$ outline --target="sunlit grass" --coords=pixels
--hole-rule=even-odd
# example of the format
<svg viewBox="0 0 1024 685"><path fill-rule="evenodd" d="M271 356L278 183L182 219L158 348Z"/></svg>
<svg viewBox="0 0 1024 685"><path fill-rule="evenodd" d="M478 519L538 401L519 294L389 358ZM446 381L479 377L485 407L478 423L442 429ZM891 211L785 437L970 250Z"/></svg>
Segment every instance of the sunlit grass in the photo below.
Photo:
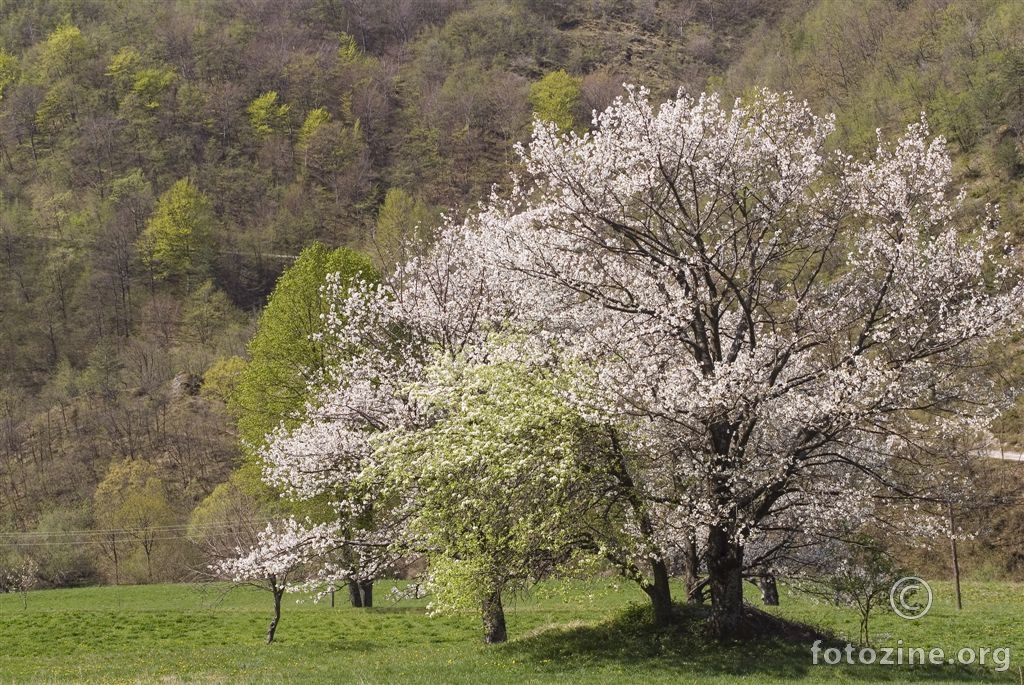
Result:
<svg viewBox="0 0 1024 685"><path fill-rule="evenodd" d="M423 600L388 601L389 583L378 583L376 609L352 610L339 592L336 607L287 598L276 644L262 643L272 607L269 594L252 588L176 585L95 588L0 595L0 681L13 682L472 683L623 683L924 682L1019 681L1018 666L1024 653L1024 586L984 582L965 585L964 611L954 610L948 585L937 582L934 609L920 621L906 621L886 612L872 618L872 633L877 644L935 647L953 651L962 647L1010 647L1015 658L1008 672L960 667L812 666L809 648L775 641L720 646L706 641L693 623L665 632L648 625L643 595L633 586L601 580L546 584L530 596L513 600L508 608L510 644L489 647L481 644L478 620L472 615L429 617ZM822 626L843 640L858 633L856 612L817 604L783 592L779 615Z"/></svg>

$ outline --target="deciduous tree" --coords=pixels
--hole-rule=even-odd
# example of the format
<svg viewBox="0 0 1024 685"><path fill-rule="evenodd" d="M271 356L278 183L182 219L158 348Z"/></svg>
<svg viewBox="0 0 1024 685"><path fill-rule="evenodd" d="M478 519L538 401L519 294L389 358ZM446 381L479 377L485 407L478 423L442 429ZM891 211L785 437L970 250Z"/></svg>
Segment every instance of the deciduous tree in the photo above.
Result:
<svg viewBox="0 0 1024 685"><path fill-rule="evenodd" d="M838 515L860 508L874 493L908 494L907 479L927 466L900 460L911 450L982 429L1003 401L986 365L1000 340L1021 326L1022 285L994 217L966 217L950 187L950 161L941 140L929 138L925 123L912 124L902 137L859 159L828 150L833 120L816 116L792 97L765 92L726 108L715 95L676 98L656 108L635 88L602 114L593 134L563 136L554 125L539 125L524 159L528 177L515 179L513 197L496 200L478 217L481 251L494 279L515 279L528 319L516 324L539 332L569 358L594 368L601 409L631 428L629 439L647 459L643 470L651 501L672 504L702 534L712 599L711 632L723 639L744 634L742 579L747 541L783 517L796 517L808 529L821 529Z"/></svg>
<svg viewBox="0 0 1024 685"><path fill-rule="evenodd" d="M377 278L376 270L368 257L345 248L330 249L317 242L304 249L297 260L282 274L261 315L257 331L249 346L250 358L229 401L238 418L240 439L251 448L257 449L263 445L266 437L282 422L291 427L299 419L307 401L316 394L318 385L324 383L329 370L328 361L337 343L323 321L332 306L323 292L328 274L337 274L340 283L374 282Z"/></svg>
<svg viewBox="0 0 1024 685"><path fill-rule="evenodd" d="M188 178L178 181L158 199L155 209L139 239L138 245L143 261L159 279L184 281L187 289L191 291L191 284L199 281L209 271L213 257L213 232L215 220L210 201Z"/></svg>

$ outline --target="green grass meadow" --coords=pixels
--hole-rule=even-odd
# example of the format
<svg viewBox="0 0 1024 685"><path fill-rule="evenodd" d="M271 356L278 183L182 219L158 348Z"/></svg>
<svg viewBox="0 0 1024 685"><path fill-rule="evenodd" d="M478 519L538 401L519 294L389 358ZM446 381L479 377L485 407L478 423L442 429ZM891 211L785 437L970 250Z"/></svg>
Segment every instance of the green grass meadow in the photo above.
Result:
<svg viewBox="0 0 1024 685"><path fill-rule="evenodd" d="M878 646L940 647L951 653L966 647L1010 647L1013 665L1002 673L976 666L812 666L810 648L772 641L721 646L707 643L693 627L659 631L647 624L643 594L633 586L598 580L546 584L508 606L509 643L483 646L477 617L470 614L439 617L427 616L425 600L388 600L389 582L376 585L377 608L351 609L340 592L336 608L286 595L277 643L268 646L262 642L271 613L271 594L254 588L217 585L171 585L91 588L0 595L0 683L487 683L721 683L1022 682L1020 666L1024 665L1024 585L1001 583L965 584L963 612L954 611L949 584L935 583L935 604L927 616L911 622L885 612L872 619L872 639ZM830 630L843 642L858 635L856 612L817 604L783 591L782 606L772 612Z"/></svg>

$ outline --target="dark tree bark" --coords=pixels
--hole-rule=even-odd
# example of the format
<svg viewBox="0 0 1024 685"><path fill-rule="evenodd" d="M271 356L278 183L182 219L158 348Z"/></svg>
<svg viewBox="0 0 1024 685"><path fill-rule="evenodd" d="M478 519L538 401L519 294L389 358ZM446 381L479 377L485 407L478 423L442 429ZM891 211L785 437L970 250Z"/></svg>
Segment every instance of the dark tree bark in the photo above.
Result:
<svg viewBox="0 0 1024 685"><path fill-rule="evenodd" d="M653 582L642 586L644 591L651 599L654 621L657 626L666 626L672 623L672 609L671 592L667 567L664 561L660 559L652 559Z"/></svg>
<svg viewBox="0 0 1024 685"><path fill-rule="evenodd" d="M348 583L348 589L351 606L357 608L363 608L362 594L359 582L351 579Z"/></svg>
<svg viewBox="0 0 1024 685"><path fill-rule="evenodd" d="M710 584L712 608L709 626L712 636L719 640L727 640L742 637L743 615L743 592L742 585L743 547L733 539L732 530L720 525L711 528L708 539L707 562Z"/></svg>
<svg viewBox="0 0 1024 685"><path fill-rule="evenodd" d="M119 585L119 561L116 540L116 533L110 533L110 546L114 567L115 585Z"/></svg>
<svg viewBox="0 0 1024 685"><path fill-rule="evenodd" d="M500 592L495 592L482 602L482 614L484 633L484 641L489 644L507 642L507 634L505 617Z"/></svg>
<svg viewBox="0 0 1024 685"><path fill-rule="evenodd" d="M276 629L279 623L281 612L281 602L284 591L284 586L276 583L275 579L271 578L270 583L274 598L274 618L271 622L268 628L266 639L267 644L271 644L274 640Z"/></svg>
<svg viewBox="0 0 1024 685"><path fill-rule="evenodd" d="M373 606L373 580L367 580L359 581L351 580L348 583L348 590L351 606L355 608L369 608Z"/></svg>

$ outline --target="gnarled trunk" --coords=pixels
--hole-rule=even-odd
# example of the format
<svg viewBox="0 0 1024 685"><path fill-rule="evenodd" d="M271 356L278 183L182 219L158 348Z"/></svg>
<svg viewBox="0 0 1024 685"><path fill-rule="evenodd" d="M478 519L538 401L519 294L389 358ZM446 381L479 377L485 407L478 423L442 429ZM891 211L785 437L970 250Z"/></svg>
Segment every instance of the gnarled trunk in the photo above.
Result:
<svg viewBox="0 0 1024 685"><path fill-rule="evenodd" d="M500 592L494 592L482 602L482 614L485 642L489 644L507 642L507 634L505 618Z"/></svg>
<svg viewBox="0 0 1024 685"><path fill-rule="evenodd" d="M362 596L362 606L365 608L371 608L373 605L373 580L363 580L365 581L360 581L359 586Z"/></svg>
<svg viewBox="0 0 1024 685"><path fill-rule="evenodd" d="M707 560L712 607L709 627L712 636L719 640L726 640L741 637L743 621L743 590L742 586L743 546L735 541L731 530L722 526L714 526L709 530Z"/></svg>
<svg viewBox="0 0 1024 685"><path fill-rule="evenodd" d="M653 616L655 624L659 626L668 626L672 621L672 610L671 593L668 570L664 561L660 559L652 559L653 582L649 584L645 584L641 587L649 597L652 603Z"/></svg>

